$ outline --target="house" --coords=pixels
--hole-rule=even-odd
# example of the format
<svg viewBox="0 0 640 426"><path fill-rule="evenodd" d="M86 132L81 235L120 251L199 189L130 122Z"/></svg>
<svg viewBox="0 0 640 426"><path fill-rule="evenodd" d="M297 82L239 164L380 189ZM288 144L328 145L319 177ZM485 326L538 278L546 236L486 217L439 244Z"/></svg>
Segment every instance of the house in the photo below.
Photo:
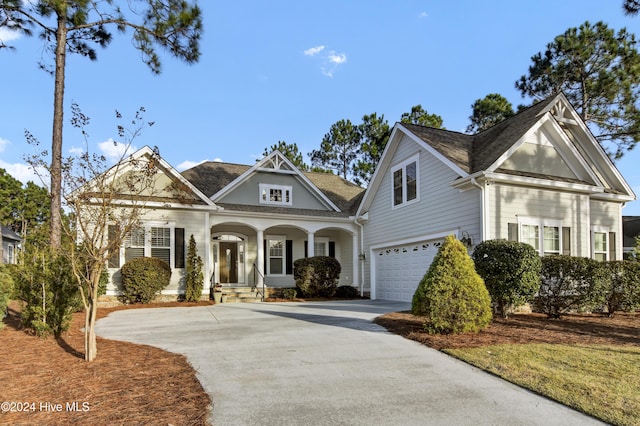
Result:
<svg viewBox="0 0 640 426"><path fill-rule="evenodd" d="M13 264L17 263L17 254L21 244L22 238L11 229L8 226L0 225L1 242L0 253L0 264Z"/></svg>
<svg viewBox="0 0 640 426"><path fill-rule="evenodd" d="M562 93L534 105L488 130L472 135L408 124L396 124L381 160L357 212L357 217L363 220L364 282L370 285L371 298L410 301L419 282L445 236L453 233L471 249L483 240L506 239L530 243L541 255L562 254L607 260L622 259L622 206L635 198L634 193Z"/></svg>
<svg viewBox="0 0 640 426"><path fill-rule="evenodd" d="M302 172L276 150L252 166L208 161L181 173L160 158L164 186L174 188L150 206L141 227L131 235L108 265L116 283L119 267L132 257L155 256L167 260L174 272L165 294L181 294L186 240L194 234L208 281L231 287L293 287L293 260L306 256L327 255L336 257L343 266L339 284L355 286L375 299L409 301L446 235L454 234L471 249L486 239L507 239L530 243L541 255L564 254L607 260L622 258L622 206L636 196L563 94L558 94L534 105L486 131L473 135L397 122L377 168L366 190L332 174ZM133 156L149 155L151 150L144 147ZM117 284L111 284L107 294L118 294Z"/></svg>
<svg viewBox="0 0 640 426"><path fill-rule="evenodd" d="M182 293L185 262L185 242L193 235L204 264L204 273L208 283L219 284L229 288L267 286L271 288L295 287L293 276L293 260L307 256L322 255L336 257L342 266L340 285L359 285L359 227L353 218L365 190L333 174L301 171L279 152L275 151L252 166L215 162L204 162L180 174L161 158L158 165L163 177L157 181L166 188L173 188L154 202L147 203L148 208L141 225L126 241L109 262L109 271L114 278L107 291L107 295L118 295L118 270L125 262L136 257L149 256L160 257L169 263L173 271L170 285L162 294L175 295ZM151 150L147 146L132 155L139 157L151 155Z"/></svg>
<svg viewBox="0 0 640 426"><path fill-rule="evenodd" d="M636 238L640 236L640 216L622 216L623 226L623 251L625 254L629 253L633 253L636 248Z"/></svg>

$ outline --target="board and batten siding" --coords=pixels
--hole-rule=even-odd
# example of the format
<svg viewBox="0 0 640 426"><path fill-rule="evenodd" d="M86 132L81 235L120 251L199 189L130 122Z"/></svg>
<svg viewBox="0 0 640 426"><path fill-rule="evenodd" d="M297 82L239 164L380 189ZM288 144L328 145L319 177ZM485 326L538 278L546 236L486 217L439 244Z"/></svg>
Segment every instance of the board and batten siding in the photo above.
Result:
<svg viewBox="0 0 640 426"><path fill-rule="evenodd" d="M474 244L478 244L480 237L480 199L479 190L475 188L463 192L450 186L459 176L450 168L409 138L404 136L392 158L391 167L386 170L369 210L369 219L364 225L364 251L367 257L365 261L364 274L365 289L371 289L371 269L370 247L387 243L391 245L398 241L455 230L460 233L467 232L473 240ZM419 158L419 201L393 208L392 203L392 171L393 167L417 154Z"/></svg>
<svg viewBox="0 0 640 426"><path fill-rule="evenodd" d="M557 191L501 184L492 184L485 187L488 192L489 219L488 239L508 239L508 223L518 223L518 218L535 218L560 221L563 227L571 227L571 254L575 256L590 256L589 219L590 204L588 195L584 194Z"/></svg>

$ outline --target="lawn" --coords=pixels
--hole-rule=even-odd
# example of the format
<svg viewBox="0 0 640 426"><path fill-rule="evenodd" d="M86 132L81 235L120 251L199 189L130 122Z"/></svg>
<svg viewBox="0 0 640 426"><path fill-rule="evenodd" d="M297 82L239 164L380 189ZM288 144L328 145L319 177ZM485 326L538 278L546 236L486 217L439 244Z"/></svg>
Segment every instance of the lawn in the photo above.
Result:
<svg viewBox="0 0 640 426"><path fill-rule="evenodd" d="M548 319L540 314L525 314L515 315L508 320L495 319L489 327L477 334L469 333L458 335L430 335L422 330L423 319L405 312L388 314L378 318L376 322L393 332L447 353L516 384L529 389L609 423L619 425L640 425L640 335L640 314L619 314L612 318L595 315L571 315L559 320Z"/></svg>

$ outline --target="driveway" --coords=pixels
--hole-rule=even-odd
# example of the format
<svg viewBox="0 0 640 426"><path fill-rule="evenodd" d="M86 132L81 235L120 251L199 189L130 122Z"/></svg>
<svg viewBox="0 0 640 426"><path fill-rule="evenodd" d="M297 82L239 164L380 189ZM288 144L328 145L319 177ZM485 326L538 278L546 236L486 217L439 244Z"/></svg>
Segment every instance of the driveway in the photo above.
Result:
<svg viewBox="0 0 640 426"><path fill-rule="evenodd" d="M222 304L204 307L141 309L115 312L97 322L97 332L101 337L151 345L185 355L197 371L201 383L214 402L211 420L216 425L537 425L578 425L601 424L591 418L499 379L439 352L390 333L370 321L381 313L409 309L409 304L377 301L339 301L335 302L298 303Z"/></svg>

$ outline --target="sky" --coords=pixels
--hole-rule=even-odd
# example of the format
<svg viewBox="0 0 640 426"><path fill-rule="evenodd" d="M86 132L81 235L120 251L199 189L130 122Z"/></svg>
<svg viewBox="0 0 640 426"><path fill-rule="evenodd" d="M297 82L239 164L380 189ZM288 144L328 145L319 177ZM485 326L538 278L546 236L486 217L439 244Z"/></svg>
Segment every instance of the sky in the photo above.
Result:
<svg viewBox="0 0 640 426"><path fill-rule="evenodd" d="M140 107L145 107L145 119L154 123L133 140L133 147L157 146L163 158L181 171L207 159L253 165L266 149L281 140L296 144L305 155L317 148L333 123L346 118L358 125L363 115L377 112L392 124L418 103L429 112L442 116L446 129L464 132L469 122L472 103L490 93L500 93L515 106L528 103L513 86L527 71L533 55L543 50L554 37L587 21L603 21L616 31L623 27L640 36L640 17L626 17L622 10L622 0L540 0L532 1L490 0L484 1L460 0L455 2L415 0L329 0L317 1L199 0L204 22L200 61L190 66L166 54L161 55L163 73L154 76L131 44L130 34L114 34L113 42L105 49L98 48L97 61L69 55L66 72L64 155L76 152L84 146L83 136L69 124L71 102L75 102L91 120L87 129L89 150L114 157L118 154L116 109L129 121ZM38 37L17 37L0 29L0 37L16 50L0 50L0 166L19 180L39 182L25 162L25 155L33 154L34 148L26 143L25 129L35 136L45 150L50 147L53 110L53 77L37 67L39 62L53 64ZM615 163L636 194L640 195L640 148L636 148ZM623 209L623 215L640 215L640 201L633 201Z"/></svg>

